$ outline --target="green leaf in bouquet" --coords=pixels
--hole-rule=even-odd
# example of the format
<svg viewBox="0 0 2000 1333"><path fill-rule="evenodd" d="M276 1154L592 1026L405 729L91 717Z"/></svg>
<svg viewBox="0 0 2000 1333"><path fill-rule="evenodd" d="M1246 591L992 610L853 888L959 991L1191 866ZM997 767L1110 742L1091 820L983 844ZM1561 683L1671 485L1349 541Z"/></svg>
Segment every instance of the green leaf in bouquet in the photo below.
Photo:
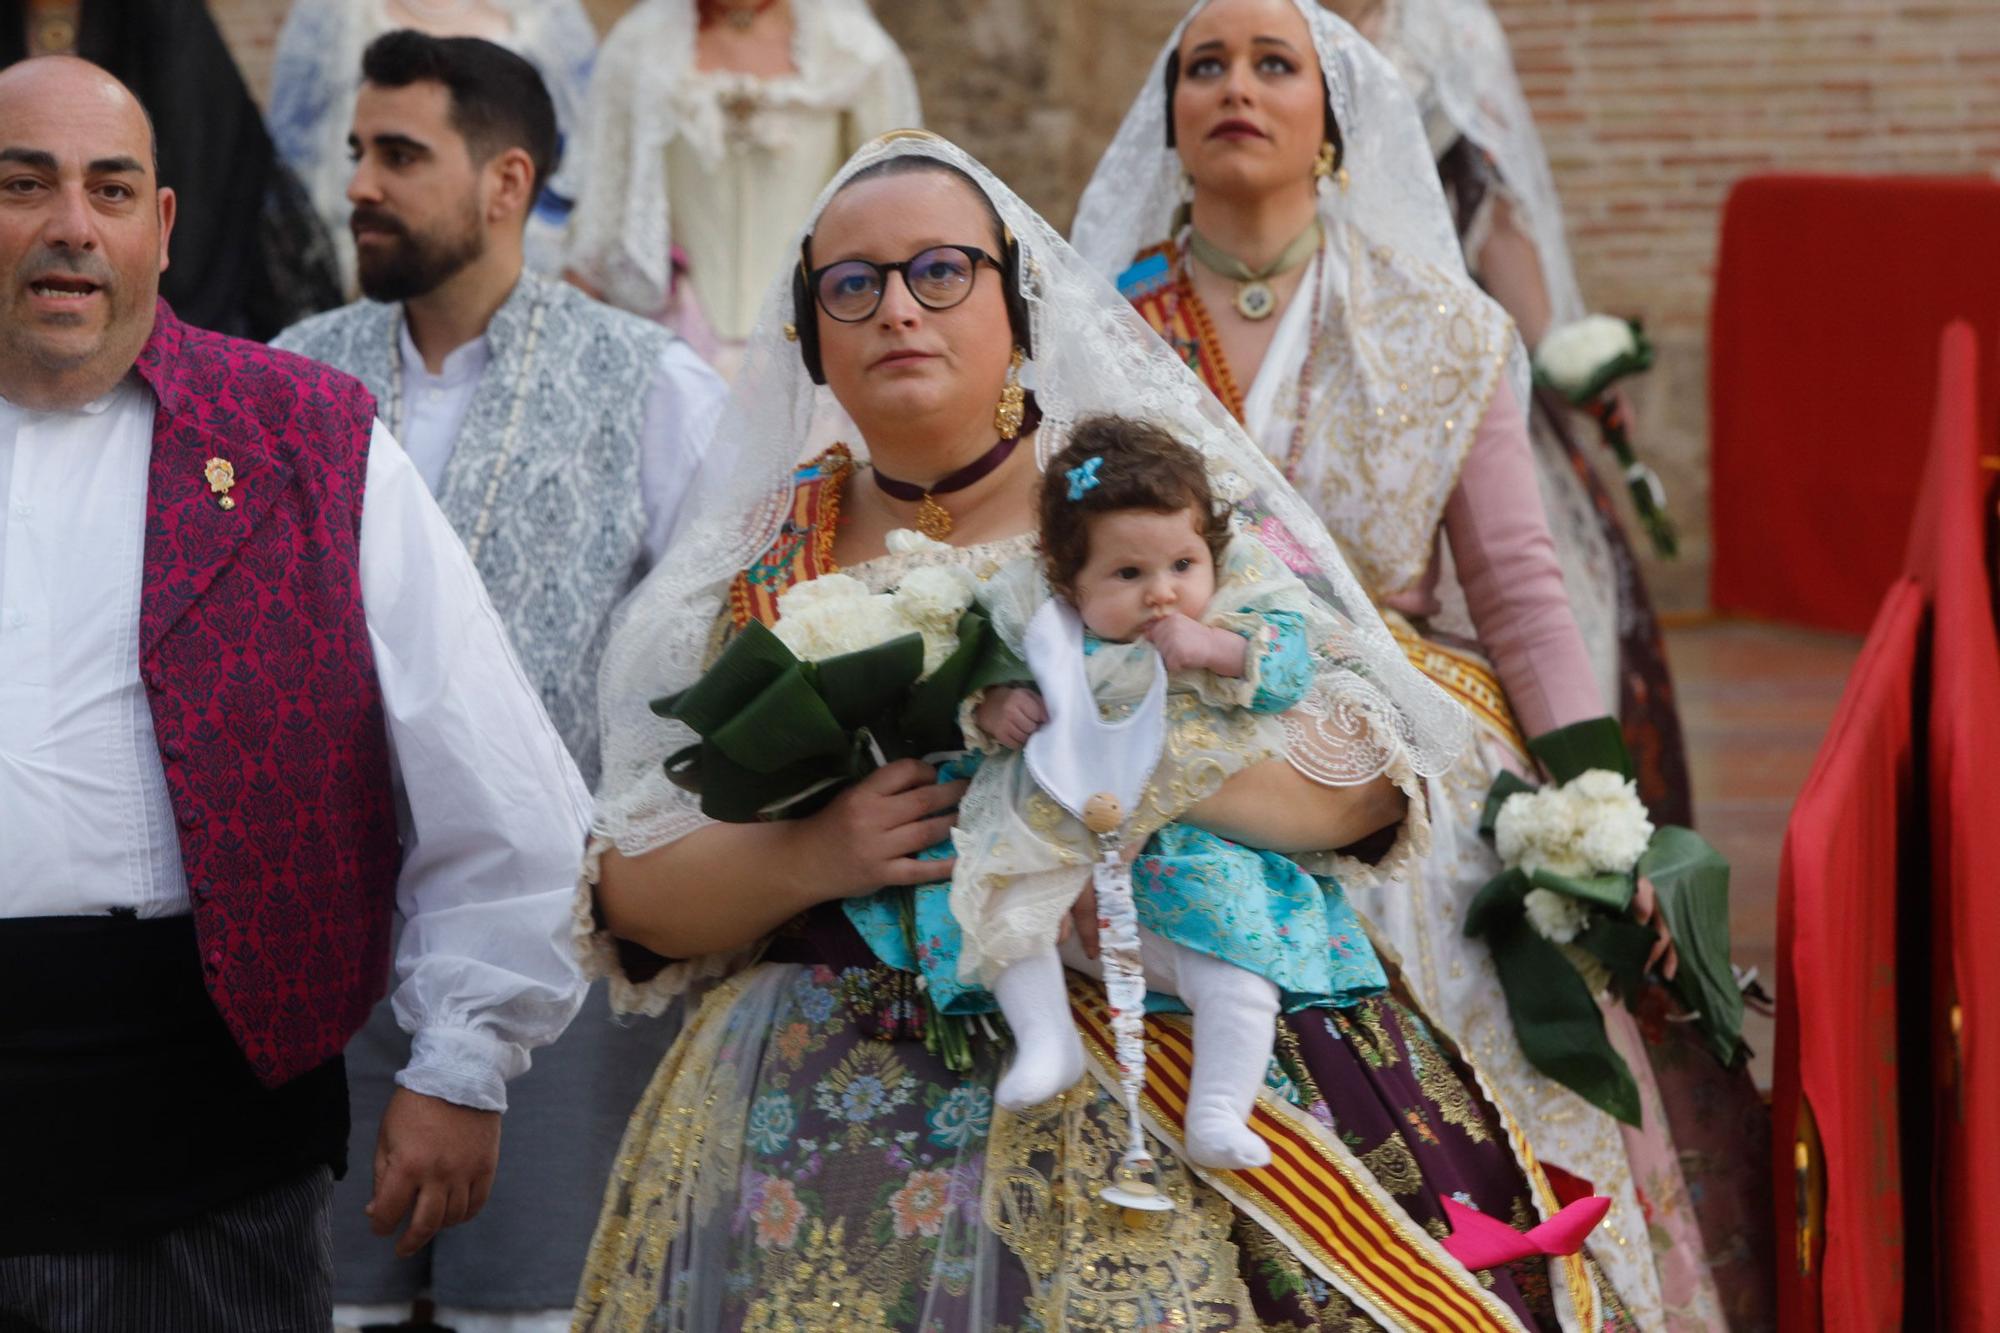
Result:
<svg viewBox="0 0 2000 1333"><path fill-rule="evenodd" d="M958 724L958 710L965 697L992 685L1032 679L1026 667L1006 645L981 608L973 606L962 614L958 627L958 645L939 668L912 690L899 720L916 753L961 749L962 739Z"/></svg>
<svg viewBox="0 0 2000 1333"><path fill-rule="evenodd" d="M1614 772L1629 780L1634 774L1619 723L1610 717L1598 717L1553 730L1529 741L1528 749L1558 783L1567 783L1588 770L1602 769Z"/></svg>
<svg viewBox="0 0 2000 1333"><path fill-rule="evenodd" d="M1031 683L1033 679L1032 672L1024 660L1009 647L998 631L994 630L987 635L972 668L963 684L961 698L994 686Z"/></svg>
<svg viewBox="0 0 2000 1333"><path fill-rule="evenodd" d="M1629 907L1635 890L1634 878L1629 874L1610 873L1576 876L1568 875L1544 868L1538 868L1528 873L1533 886L1568 895L1617 912L1623 912Z"/></svg>
<svg viewBox="0 0 2000 1333"><path fill-rule="evenodd" d="M1645 965L1656 937L1652 929L1625 916L1613 916L1594 913L1591 923L1574 941L1575 945L1598 960L1610 974L1622 1001L1630 1004L1645 980Z"/></svg>
<svg viewBox="0 0 2000 1333"><path fill-rule="evenodd" d="M1725 1066L1734 1062L1740 1050L1743 1002L1729 961L1728 862L1694 831L1671 825L1658 830L1638 864L1638 872L1651 880L1679 955L1679 971L1670 986L1693 1015L1711 1053Z"/></svg>
<svg viewBox="0 0 2000 1333"><path fill-rule="evenodd" d="M1637 1126L1642 1122L1639 1097L1634 1076L1605 1033L1602 1013L1587 984L1558 946L1540 936L1522 916L1496 926L1487 936L1518 1041L1533 1067L1625 1123Z"/></svg>
<svg viewBox="0 0 2000 1333"><path fill-rule="evenodd" d="M727 823L748 823L810 815L830 801L842 787L866 775L875 765L864 734L854 733L839 752L805 758L774 772L759 772L736 763L710 741L678 753L668 760L668 775L676 784L700 794L703 814Z"/></svg>
<svg viewBox="0 0 2000 1333"><path fill-rule="evenodd" d="M705 740L734 763L755 773L772 774L813 758L843 753L848 746L848 732L833 715L802 664L795 664L770 682L728 719L705 734Z"/></svg>
<svg viewBox="0 0 2000 1333"><path fill-rule="evenodd" d="M736 716L785 671L798 667L798 660L765 625L753 620L738 632L715 662L693 686L652 704L653 712L683 721L699 735L707 736Z"/></svg>
<svg viewBox="0 0 2000 1333"><path fill-rule="evenodd" d="M1469 937L1489 936L1506 923L1521 918L1522 902L1530 886L1525 874L1516 868L1505 870L1488 881L1475 896L1468 906L1463 933Z"/></svg>
<svg viewBox="0 0 2000 1333"><path fill-rule="evenodd" d="M1507 800L1514 795L1535 792L1538 788L1510 770L1502 768L1496 775L1488 793L1482 810L1479 831L1489 839L1493 837L1499 815Z"/></svg>
<svg viewBox="0 0 2000 1333"><path fill-rule="evenodd" d="M812 664L818 690L832 714L846 731L869 724L891 709L922 672L924 651L922 635L913 632L863 650L828 658Z"/></svg>
<svg viewBox="0 0 2000 1333"><path fill-rule="evenodd" d="M753 823L764 818L768 807L841 775L847 763L845 754L821 755L797 761L777 771L758 771L738 763L711 741L704 741L695 760L684 767L680 774L669 773L676 781L699 792L703 814L726 823Z"/></svg>

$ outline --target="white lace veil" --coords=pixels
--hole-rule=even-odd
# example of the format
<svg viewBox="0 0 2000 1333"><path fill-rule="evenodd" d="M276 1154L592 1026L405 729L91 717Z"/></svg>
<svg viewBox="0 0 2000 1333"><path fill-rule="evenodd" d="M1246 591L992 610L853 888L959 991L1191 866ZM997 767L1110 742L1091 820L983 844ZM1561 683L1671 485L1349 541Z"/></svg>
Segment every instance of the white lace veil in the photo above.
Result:
<svg viewBox="0 0 2000 1333"><path fill-rule="evenodd" d="M1154 419L1207 457L1218 489L1252 515L1341 626L1336 649L1354 689L1324 720L1330 746L1364 729L1368 718L1385 722L1418 773L1432 776L1448 766L1470 734L1464 711L1409 665L1317 519L1238 425L1117 292L1009 188L963 151L934 135L906 132L876 140L855 154L823 191L804 230L810 231L828 201L854 173L889 158L922 155L964 171L985 193L1019 245L1034 356L1023 373L1043 412L1037 455L1045 465L1082 415L1111 411ZM813 385L784 329L793 316L790 267L770 285L710 451L690 490L699 505L697 519L621 609L600 673L605 755L595 829L629 856L673 840L705 824L694 796L666 782L662 759L693 739L683 725L653 715L648 702L690 684L701 671L733 577L771 547L790 508L792 472L815 422L837 412L830 390Z"/></svg>
<svg viewBox="0 0 2000 1333"><path fill-rule="evenodd" d="M1291 0L1309 24L1334 116L1342 136L1346 184L1322 183L1319 192L1321 221L1336 242L1353 228L1370 246L1391 249L1400 262L1418 261L1484 299L1469 277L1421 120L1396 68L1344 20L1308 0ZM1200 0L1174 29L1083 194L1071 233L1076 250L1100 273L1116 278L1142 249L1164 240L1185 190L1181 158L1166 140L1168 110L1164 79L1166 63L1206 0ZM1528 363L1517 343L1508 365L1518 403L1528 403Z"/></svg>
<svg viewBox="0 0 2000 1333"><path fill-rule="evenodd" d="M1552 327L1581 318L1586 312L1569 253L1559 199L1541 139L1512 64L1507 38L1486 0L1385 0L1384 22L1376 44L1402 74L1428 125L1439 117L1491 158L1524 228L1535 244L1551 306Z"/></svg>
<svg viewBox="0 0 2000 1333"><path fill-rule="evenodd" d="M590 170L572 219L566 264L622 309L654 313L667 306L672 229L665 154L669 142L684 137L708 163L721 160L726 136L725 113L713 100L692 96L688 83L696 51L697 11L695 0L642 0L606 36L592 79L583 148ZM908 62L863 0L793 0L795 76L770 81L789 101L838 113L865 98L874 99L867 120L879 126L920 124L918 92Z"/></svg>

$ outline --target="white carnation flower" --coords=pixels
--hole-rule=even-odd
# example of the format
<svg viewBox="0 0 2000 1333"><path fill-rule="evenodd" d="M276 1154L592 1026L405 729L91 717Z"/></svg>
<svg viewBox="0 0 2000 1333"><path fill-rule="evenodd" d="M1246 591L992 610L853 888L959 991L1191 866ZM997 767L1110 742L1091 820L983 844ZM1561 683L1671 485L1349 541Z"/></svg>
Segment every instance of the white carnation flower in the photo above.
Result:
<svg viewBox="0 0 2000 1333"><path fill-rule="evenodd" d="M1539 791L1514 794L1504 803L1495 825L1496 848L1503 863L1527 870L1546 869L1569 875L1587 873L1587 865L1578 846L1579 831L1576 804L1562 788L1550 787Z"/></svg>
<svg viewBox="0 0 2000 1333"><path fill-rule="evenodd" d="M1570 781L1564 788L1573 795L1592 801L1613 801L1629 793L1636 793L1636 784L1628 781L1613 771L1602 769L1589 769Z"/></svg>
<svg viewBox="0 0 2000 1333"><path fill-rule="evenodd" d="M1529 891L1522 900L1528 920L1538 934L1554 943L1565 944L1573 942L1589 924L1590 910L1586 904L1570 895L1537 888Z"/></svg>
<svg viewBox="0 0 2000 1333"><path fill-rule="evenodd" d="M795 583L779 596L777 606L780 621L809 612L814 608L833 602L856 601L872 596L865 584L849 575L829 573L810 580Z"/></svg>
<svg viewBox="0 0 2000 1333"><path fill-rule="evenodd" d="M1572 780L1565 789L1576 806L1578 821L1577 849L1595 873L1630 873L1649 846L1655 828L1637 794L1636 783L1606 770L1590 770Z"/></svg>
<svg viewBox="0 0 2000 1333"><path fill-rule="evenodd" d="M973 601L970 583L954 569L940 566L915 569L905 577L892 596L898 611L915 625L926 630L940 629L955 632L960 618Z"/></svg>
<svg viewBox="0 0 2000 1333"><path fill-rule="evenodd" d="M773 632L797 657L810 662L870 648L911 633L914 627L898 614L887 595L866 594L864 585L849 579L864 591L860 597L844 596L808 601L804 608L780 601L781 616ZM833 575L812 581L817 583L844 576Z"/></svg>
<svg viewBox="0 0 2000 1333"><path fill-rule="evenodd" d="M924 661L920 678L929 678L959 646L959 640L955 629L937 630L927 626L915 627L924 637Z"/></svg>
<svg viewBox="0 0 2000 1333"><path fill-rule="evenodd" d="M949 553L955 550L949 544L929 537L914 529L897 528L886 533L885 546L889 554L903 556L939 552Z"/></svg>
<svg viewBox="0 0 2000 1333"><path fill-rule="evenodd" d="M1551 384L1567 396L1574 396L1586 388L1606 365L1637 350L1636 334L1628 321L1613 316L1594 314L1556 328L1545 335L1534 353L1534 361Z"/></svg>

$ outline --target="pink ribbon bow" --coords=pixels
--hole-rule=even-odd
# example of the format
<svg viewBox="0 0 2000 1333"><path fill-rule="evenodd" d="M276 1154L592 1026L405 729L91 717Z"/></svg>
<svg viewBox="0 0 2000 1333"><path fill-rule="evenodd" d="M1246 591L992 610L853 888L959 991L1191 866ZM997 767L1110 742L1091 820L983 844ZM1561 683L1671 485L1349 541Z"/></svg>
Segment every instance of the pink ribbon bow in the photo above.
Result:
<svg viewBox="0 0 2000 1333"><path fill-rule="evenodd" d="M1531 1256L1562 1256L1576 1253L1608 1211L1611 1201L1607 1196L1590 1196L1588 1184L1550 1167L1549 1175L1565 1205L1552 1217L1525 1232L1446 1197L1440 1201L1453 1233L1441 1242L1446 1251L1472 1271L1486 1269Z"/></svg>

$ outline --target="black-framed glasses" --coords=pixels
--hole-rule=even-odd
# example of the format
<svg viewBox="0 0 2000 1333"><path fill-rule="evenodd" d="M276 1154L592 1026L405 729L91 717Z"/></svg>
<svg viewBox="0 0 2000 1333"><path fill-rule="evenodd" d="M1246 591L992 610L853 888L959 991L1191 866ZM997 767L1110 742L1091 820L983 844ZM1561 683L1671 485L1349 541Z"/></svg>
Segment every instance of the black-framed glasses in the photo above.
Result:
<svg viewBox="0 0 2000 1333"><path fill-rule="evenodd" d="M870 319L880 307L890 272L900 272L911 295L928 310L947 310L963 302L973 289L978 265L983 262L1004 273L1003 263L975 246L944 245L928 248L906 261L880 264L858 259L841 261L812 271L808 282L820 307L834 320L851 323Z"/></svg>

